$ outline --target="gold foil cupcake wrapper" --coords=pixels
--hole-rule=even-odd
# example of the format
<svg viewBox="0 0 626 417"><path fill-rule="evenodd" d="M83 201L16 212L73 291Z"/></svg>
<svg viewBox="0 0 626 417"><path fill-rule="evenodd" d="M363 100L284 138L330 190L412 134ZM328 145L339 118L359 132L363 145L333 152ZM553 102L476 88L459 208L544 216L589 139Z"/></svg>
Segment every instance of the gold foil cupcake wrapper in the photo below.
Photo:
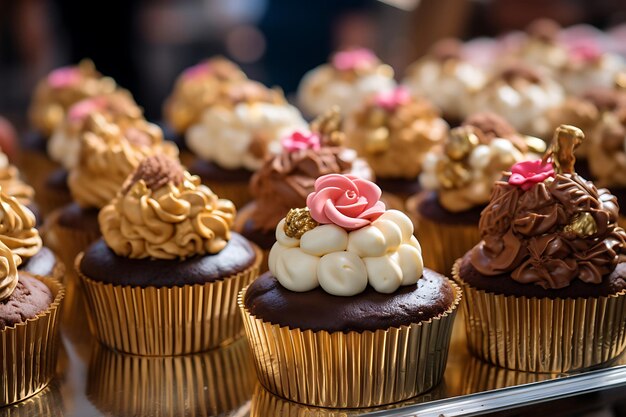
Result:
<svg viewBox="0 0 626 417"><path fill-rule="evenodd" d="M226 199L232 201L238 209L243 207L253 199L249 189L249 185L248 181L229 181L211 180L206 178L202 178L202 183L208 187L221 199Z"/></svg>
<svg viewBox="0 0 626 417"><path fill-rule="evenodd" d="M462 287L464 294L465 323L469 350L474 355L488 362L504 368L528 372L555 373L578 371L598 366L615 358L626 348L626 290L606 297L565 299L533 298L499 295L479 290L464 282L460 276L460 259L453 267L453 279Z"/></svg>
<svg viewBox="0 0 626 417"><path fill-rule="evenodd" d="M90 361L87 387L87 395L97 408L108 415L123 416L214 416L236 409L249 400L256 383L251 356L245 340L241 339L225 347L194 355L162 357L145 357L129 355L114 352L99 344L95 344Z"/></svg>
<svg viewBox="0 0 626 417"><path fill-rule="evenodd" d="M55 372L58 349L58 334L59 312L65 291L62 285L57 281L48 277L36 277L52 290L53 300L49 307L34 318L7 328L0 330L0 390L0 407L15 403L30 397L44 389L53 377Z"/></svg>
<svg viewBox="0 0 626 417"><path fill-rule="evenodd" d="M63 399L59 389L54 381L38 393L29 398L0 410L3 417L30 417L35 416L58 417L64 417L65 413L63 405Z"/></svg>
<svg viewBox="0 0 626 417"><path fill-rule="evenodd" d="M461 289L450 281L455 291L455 300L446 312L430 320L405 326L372 332L333 332L292 329L267 322L252 315L243 305L246 289L239 294L239 303L248 339L252 350L258 377L262 385L271 392L285 399L299 403L328 408L362 408L394 403L416 396L431 389L441 381L446 364L451 333L457 308L461 298Z"/></svg>
<svg viewBox="0 0 626 417"><path fill-rule="evenodd" d="M445 224L429 220L420 214L418 206L420 199L419 195L407 201L407 213L414 222L415 228L415 234L418 239L423 250L422 255L425 267L432 269L444 275L449 275L456 260L461 257L481 240L478 224L471 225L457 224L459 225Z"/></svg>
<svg viewBox="0 0 626 417"><path fill-rule="evenodd" d="M78 275L84 292L91 331L98 340L107 346L120 352L146 356L167 356L189 354L205 351L230 342L242 335L243 325L237 308L237 293L257 277L262 254L255 245L256 259L252 265L240 273L218 280L201 284L167 287L138 287L107 284L90 279L81 273L79 267L83 254L79 254L75 262L75 270Z"/></svg>

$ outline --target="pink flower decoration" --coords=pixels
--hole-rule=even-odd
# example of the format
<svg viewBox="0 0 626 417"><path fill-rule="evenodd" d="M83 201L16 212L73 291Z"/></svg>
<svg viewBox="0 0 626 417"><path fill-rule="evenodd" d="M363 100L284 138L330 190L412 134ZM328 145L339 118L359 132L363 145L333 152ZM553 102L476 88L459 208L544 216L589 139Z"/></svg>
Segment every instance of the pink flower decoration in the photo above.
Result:
<svg viewBox="0 0 626 417"><path fill-rule="evenodd" d="M542 182L550 177L554 178L555 174L551 161L544 163L540 160L534 161L527 161L516 163L511 169L512 173L508 180L509 184L519 186L525 191L530 189L535 184Z"/></svg>
<svg viewBox="0 0 626 417"><path fill-rule="evenodd" d="M390 111L394 110L398 107L410 101L411 96L408 90L405 87L401 86L389 91L383 91L378 93L375 97L375 104L380 107Z"/></svg>
<svg viewBox="0 0 626 417"><path fill-rule="evenodd" d="M360 48L362 49L357 49L337 52L333 57L332 64L338 71L348 71L369 66L377 62L377 58L373 52L368 49Z"/></svg>
<svg viewBox="0 0 626 417"><path fill-rule="evenodd" d="M79 82L81 78L81 74L78 68L69 66L67 67L62 67L52 71L47 78L48 84L53 88L61 88L73 85Z"/></svg>
<svg viewBox="0 0 626 417"><path fill-rule="evenodd" d="M284 138L281 143L283 148L286 152L292 152L311 149L316 151L320 149L321 143L319 136L316 133L295 131L289 136Z"/></svg>
<svg viewBox="0 0 626 417"><path fill-rule="evenodd" d="M576 42L571 44L569 48L570 55L574 61L575 60L583 62L592 62L597 60L601 58L602 52L599 47L595 42L586 39L584 40L580 40Z"/></svg>
<svg viewBox="0 0 626 417"><path fill-rule="evenodd" d="M318 178L315 183L315 190L307 198L307 204L312 218L321 224L334 224L349 231L361 228L368 225L382 215L385 211L385 204L380 201L381 191L377 185L370 181L351 175L329 174Z"/></svg>
<svg viewBox="0 0 626 417"><path fill-rule="evenodd" d="M102 110L106 107L107 103L107 97L101 96L99 97L90 98L82 100L71 106L68 111L68 117L71 122L79 122L83 120L91 114L91 113Z"/></svg>
<svg viewBox="0 0 626 417"><path fill-rule="evenodd" d="M188 68L183 71L182 76L185 79L189 80L198 78L208 74L212 73L212 65L208 62L202 62Z"/></svg>

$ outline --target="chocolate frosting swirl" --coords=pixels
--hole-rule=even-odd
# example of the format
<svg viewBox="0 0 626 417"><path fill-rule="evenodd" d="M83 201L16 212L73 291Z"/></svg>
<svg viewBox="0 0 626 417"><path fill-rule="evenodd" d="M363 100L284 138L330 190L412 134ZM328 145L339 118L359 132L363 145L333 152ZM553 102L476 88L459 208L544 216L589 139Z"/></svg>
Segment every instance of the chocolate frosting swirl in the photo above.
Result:
<svg viewBox="0 0 626 417"><path fill-rule="evenodd" d="M18 255L13 253L4 243L0 242L0 301L5 300L11 296L18 283L18 271L17 267L21 264L22 260Z"/></svg>
<svg viewBox="0 0 626 417"><path fill-rule="evenodd" d="M4 193L4 190L0 190L0 241L8 247L15 254L23 258L29 258L38 253L42 246L42 241L36 228L35 229L36 221L34 214L25 206L19 203L16 198L10 196Z"/></svg>
<svg viewBox="0 0 626 417"><path fill-rule="evenodd" d="M199 177L191 175L181 167L179 163L163 155L156 155L144 159L112 202L105 206L99 213L99 222L105 242L118 255L130 258L183 259L198 255L217 253L225 247L230 238L230 231L236 211L232 201L219 199L209 188L201 184Z"/></svg>
<svg viewBox="0 0 626 417"><path fill-rule="evenodd" d="M483 211L479 225L482 241L471 250L471 263L481 274L493 276L505 273L510 274L512 279L521 283L531 283L547 289L556 289L568 286L573 280L578 279L591 284L597 284L615 269L616 264L626 259L626 234L623 229L617 226L618 208L616 198L605 189L598 189L590 182L576 174L557 174L554 179L534 184L527 192L505 180L496 182L490 203ZM571 226L586 216L594 221L596 228L583 229L584 234L579 233Z"/></svg>

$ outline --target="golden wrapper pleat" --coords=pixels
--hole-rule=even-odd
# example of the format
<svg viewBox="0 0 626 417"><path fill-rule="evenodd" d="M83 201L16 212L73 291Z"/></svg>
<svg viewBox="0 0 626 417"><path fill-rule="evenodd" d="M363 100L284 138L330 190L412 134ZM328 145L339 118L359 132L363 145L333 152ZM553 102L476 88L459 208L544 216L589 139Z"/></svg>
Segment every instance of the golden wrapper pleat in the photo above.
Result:
<svg viewBox="0 0 626 417"><path fill-rule="evenodd" d="M459 274L460 260L454 264L453 279L463 288L467 338L470 352L487 362L506 368L529 372L557 373L582 370L597 366L615 358L626 348L626 290L606 297L566 299L534 298L497 295L477 289L463 281Z"/></svg>
<svg viewBox="0 0 626 417"><path fill-rule="evenodd" d="M2 409L2 417L31 417L35 416L56 417L64 417L65 415L63 404L63 399L58 387L53 382L38 393L27 399Z"/></svg>
<svg viewBox="0 0 626 417"><path fill-rule="evenodd" d="M290 401L326 408L362 408L394 403L416 396L431 389L440 382L445 368L453 322L461 296L460 288L451 282L455 293L455 300L446 312L427 321L385 330L358 332L333 332L292 329L269 323L250 314L243 304L246 288L238 296L247 336L253 353L258 377L263 386L271 392Z"/></svg>
<svg viewBox="0 0 626 417"><path fill-rule="evenodd" d="M240 273L218 280L201 284L167 287L138 287L107 284L93 280L80 273L79 267L83 254L79 254L76 260L75 267L84 292L91 331L97 339L107 346L121 352L146 356L165 356L191 354L208 350L230 342L242 335L243 327L237 305L237 295L239 291L253 281L257 276L262 257L259 249L255 245L256 259L252 265Z"/></svg>
<svg viewBox="0 0 626 417"><path fill-rule="evenodd" d="M422 255L425 267L432 269L442 274L449 275L456 260L461 257L481 240L478 224L473 225L461 224L445 224L430 220L421 215L418 208L420 197L419 195L410 199L407 203L407 213L414 223L415 229L415 234L424 250Z"/></svg>
<svg viewBox="0 0 626 417"><path fill-rule="evenodd" d="M252 200L252 196L249 189L249 183L246 181L229 181L213 180L202 178L202 183L207 186L220 198L229 200L233 202L238 209L244 206Z"/></svg>
<svg viewBox="0 0 626 417"><path fill-rule="evenodd" d="M31 183L36 190L35 195L35 200L44 218L46 218L58 209L72 202L70 191L65 192L50 188L47 184L48 177L43 177L36 183Z"/></svg>
<svg viewBox="0 0 626 417"><path fill-rule="evenodd" d="M32 396L45 388L53 377L55 371L59 340L57 331L60 306L65 293L63 286L57 280L47 277L36 277L49 287L53 296L53 301L47 309L39 314L34 318L4 329L0 331L0 407L15 403Z"/></svg>
<svg viewBox="0 0 626 417"><path fill-rule="evenodd" d="M108 415L125 416L213 416L233 410L248 401L256 384L250 352L245 340L241 339L225 347L194 355L163 357L146 357L127 355L114 352L98 344L94 346L89 367L87 394L95 406Z"/></svg>
<svg viewBox="0 0 626 417"><path fill-rule="evenodd" d="M237 214L233 225L232 230L236 232L245 236L244 231L246 222L250 219L250 217L255 209L255 203L251 202L237 210ZM269 270L268 262L270 249L266 249L260 248L262 252L263 258L259 270L259 275L263 274ZM254 243L259 245L259 242L253 242Z"/></svg>

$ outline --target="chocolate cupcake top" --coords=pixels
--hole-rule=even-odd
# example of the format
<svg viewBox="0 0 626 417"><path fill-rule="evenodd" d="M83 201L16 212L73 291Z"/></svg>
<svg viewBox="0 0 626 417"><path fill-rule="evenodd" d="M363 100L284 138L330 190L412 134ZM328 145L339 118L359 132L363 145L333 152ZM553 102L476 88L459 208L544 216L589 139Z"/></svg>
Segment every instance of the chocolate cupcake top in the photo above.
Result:
<svg viewBox="0 0 626 417"><path fill-rule="evenodd" d="M266 232L274 230L279 222L292 207L301 207L305 205L307 196L314 190L314 183L318 177L332 173L341 174L352 174L369 180L373 179L371 170L365 161L357 159L355 151L344 146L344 135L340 128L341 118L338 109L335 108L311 122L310 131L296 131L282 140L283 151L279 155L267 160L261 168L253 176L250 185L250 190L254 198L255 204L251 217L256 228Z"/></svg>
<svg viewBox="0 0 626 417"><path fill-rule="evenodd" d="M230 231L236 211L232 202L218 198L209 188L201 184L199 177L188 174L177 160L164 155L154 155L144 159L129 177L115 198L100 211L98 219L105 242L119 256L138 259L144 258L163 259L185 259L196 255L213 254L222 250L230 239Z"/></svg>
<svg viewBox="0 0 626 417"><path fill-rule="evenodd" d="M185 70L177 79L172 94L167 98L163 109L164 117L170 127L179 134L183 134L189 127L199 121L204 110L220 102L223 98L220 93L223 84L242 82L248 78L240 67L224 57L218 56L203 61Z"/></svg>
<svg viewBox="0 0 626 417"><path fill-rule="evenodd" d="M268 262L270 271L282 286L291 291L304 292L320 287L327 293L338 296L353 296L366 290L369 286L379 293L391 294L403 286L415 284L423 274L423 264L420 245L413 235L413 225L406 215L396 210L385 210L385 205L380 200L381 190L372 182L349 175L331 174L319 178L315 183L315 189L307 198L307 208L292 209L276 228L277 241L271 249Z"/></svg>
<svg viewBox="0 0 626 417"><path fill-rule="evenodd" d="M1 302L7 299L12 295L16 288L19 280L18 277L18 266L21 264L22 260L19 256L11 251L4 243L0 242L0 302Z"/></svg>
<svg viewBox="0 0 626 417"><path fill-rule="evenodd" d="M384 179L416 179L422 169L422 163L428 151L445 140L448 133L448 125L439 115L438 111L426 100L413 98L404 87L399 87L392 91L379 93L373 97L359 110L346 120L346 134L348 146L356 150L359 155L365 159L374 171L376 177Z"/></svg>
<svg viewBox="0 0 626 417"><path fill-rule="evenodd" d="M598 284L615 269L616 265L626 259L626 234L623 229L617 226L618 208L616 198L605 189L598 189L591 183L574 172L574 150L584 137L580 129L564 125L557 128L551 149L541 161L530 161L518 163L495 185L491 200L482 214L479 226L482 240L470 253L470 262L477 271L486 276L506 274L519 283L537 285L547 289L558 289L566 287L573 281L577 279L590 284Z"/></svg>
<svg viewBox="0 0 626 417"><path fill-rule="evenodd" d="M88 129L81 137L80 144L80 153L77 165L69 171L68 184L74 201L83 208L101 208L112 200L126 179L145 157L161 153L174 157L178 156L178 150L174 144L163 140L162 131L157 126L142 120L130 125L119 125L110 121L103 115L97 113L87 116Z"/></svg>
<svg viewBox="0 0 626 417"><path fill-rule="evenodd" d="M453 129L443 145L434 149L426 155L420 182L424 189L435 191L442 207L451 212L461 212L487 204L495 181L499 179L502 171L510 169L513 164L529 158L539 159L539 153L545 152L545 143L539 139L525 136L518 133L507 121L493 113L477 113L467 118L460 127Z"/></svg>
<svg viewBox="0 0 626 417"><path fill-rule="evenodd" d="M80 138L94 126L89 117L96 113L100 115L110 123L116 124L123 129L134 127L140 128L145 121L142 110L136 103L128 91L119 89L110 94L91 97L80 101L70 107L63 122L58 125L47 144L48 154L52 160L59 163L68 170L74 167L78 162L80 150Z"/></svg>
<svg viewBox="0 0 626 417"><path fill-rule="evenodd" d="M597 179L597 183L601 186L612 187L626 187L626 105L611 112L605 112L600 119L592 131L588 152L589 167L592 174Z"/></svg>
<svg viewBox="0 0 626 417"><path fill-rule="evenodd" d="M321 114L327 109L337 105L345 116L349 114L369 96L379 91L389 91L395 87L394 72L390 66L381 63L378 57L370 50L361 48L339 51L332 56L330 62L317 67L305 74L298 88L298 101L307 114Z"/></svg>
<svg viewBox="0 0 626 417"><path fill-rule="evenodd" d="M89 60L83 60L76 66L69 66L56 69L38 83L28 112L28 116L32 126L47 138L63 120L67 111L71 105L85 98L99 95L112 93L117 88L114 80L108 77L103 77L95 68L94 64Z"/></svg>
<svg viewBox="0 0 626 417"><path fill-rule="evenodd" d="M3 192L5 191L0 188L0 241L10 249L15 254L23 258L29 258L37 254L43 245L38 231L35 227L36 221L34 214L25 206L21 204L17 199Z"/></svg>

